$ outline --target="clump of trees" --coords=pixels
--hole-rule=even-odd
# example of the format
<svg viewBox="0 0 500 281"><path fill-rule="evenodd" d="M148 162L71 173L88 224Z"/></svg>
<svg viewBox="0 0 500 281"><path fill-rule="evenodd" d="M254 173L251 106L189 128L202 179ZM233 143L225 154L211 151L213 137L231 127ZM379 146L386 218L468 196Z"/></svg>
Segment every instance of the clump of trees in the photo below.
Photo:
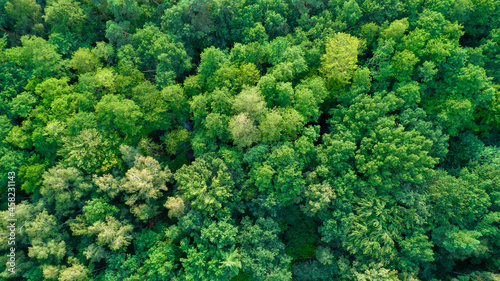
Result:
<svg viewBox="0 0 500 281"><path fill-rule="evenodd" d="M0 0L0 175L5 183L9 172L17 173L16 214L16 274L7 271L7 254L0 255L0 278L4 280L312 280L500 280L500 65L500 1L459 0L447 1L294 0L148 1L110 0ZM9 212L6 199L1 201L0 226L6 230ZM0 236L0 252L11 251L6 236Z"/></svg>

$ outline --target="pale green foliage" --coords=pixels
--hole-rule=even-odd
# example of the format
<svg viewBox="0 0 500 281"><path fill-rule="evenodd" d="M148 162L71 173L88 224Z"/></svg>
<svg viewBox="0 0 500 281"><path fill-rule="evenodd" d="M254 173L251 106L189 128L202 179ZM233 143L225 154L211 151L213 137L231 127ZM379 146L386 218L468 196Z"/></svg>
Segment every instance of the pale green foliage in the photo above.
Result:
<svg viewBox="0 0 500 281"><path fill-rule="evenodd" d="M105 172L118 163L115 154L111 147L110 139L104 139L102 134L95 129L84 129L77 136L65 138L65 143L63 147L58 153L66 159L63 161L69 165L74 166L88 173L92 173L100 171Z"/></svg>
<svg viewBox="0 0 500 281"><path fill-rule="evenodd" d="M210 216L216 216L224 211L223 207L228 205L230 201L231 193L233 189L234 183L226 165L221 159L214 159L208 158L199 158L190 165L185 165L175 173L175 178L177 182L177 189L180 193L180 195L184 200L186 204L188 201L192 208ZM232 201L238 200L234 197ZM234 193L232 196L236 197Z"/></svg>
<svg viewBox="0 0 500 281"><path fill-rule="evenodd" d="M106 68L98 68L95 73L87 73L79 77L79 82L83 84L90 83L87 85L83 85L83 90L87 90L85 87L88 87L89 92L95 93L99 93L101 97L103 95L110 93L115 93L116 91L115 80L117 79L117 75L113 69L105 67Z"/></svg>
<svg viewBox="0 0 500 281"><path fill-rule="evenodd" d="M30 241L37 241L39 242L44 241L56 238L60 235L57 232L59 227L57 219L52 215L47 212L47 210L43 210L42 212L36 215L36 218L27 222L25 231L27 236L29 237Z"/></svg>
<svg viewBox="0 0 500 281"><path fill-rule="evenodd" d="M112 250L117 250L122 248L126 248L130 243L132 238L131 233L133 229L133 226L129 224L123 223L117 220L113 216L108 216L105 221L97 221L92 225L88 227L88 232L91 234L97 234L97 245L104 245L108 246Z"/></svg>
<svg viewBox="0 0 500 281"><path fill-rule="evenodd" d="M304 191L303 199L304 203L300 206L301 210L309 216L313 217L320 211L324 210L330 206L335 198L336 197L334 191L328 182L324 182L320 184L311 184L307 185Z"/></svg>
<svg viewBox="0 0 500 281"><path fill-rule="evenodd" d="M80 171L74 167L65 168L60 166L55 166L43 174L43 184L40 190L40 192L44 197L48 204L52 205L58 217L63 217L73 213L77 207L81 207L81 199L91 190L92 186L84 177Z"/></svg>
<svg viewBox="0 0 500 281"><path fill-rule="evenodd" d="M355 272L356 280L363 281L375 281L379 280L396 281L400 281L397 271L384 268L372 268L374 269L369 269L361 273Z"/></svg>
<svg viewBox="0 0 500 281"><path fill-rule="evenodd" d="M260 118L265 113L266 107L266 103L258 88L254 87L245 89L239 94L235 98L233 104L233 109L236 114L244 113L247 116L255 120Z"/></svg>
<svg viewBox="0 0 500 281"><path fill-rule="evenodd" d="M407 50L403 50L402 52L396 52L392 59L391 64L392 69L390 70L393 72L393 76L400 81L405 81L410 80L413 73L414 66L419 60L411 51Z"/></svg>
<svg viewBox="0 0 500 281"><path fill-rule="evenodd" d="M122 181L121 185L127 194L125 203L131 207L131 212L137 217L142 220L149 219L155 215L158 207L153 204L154 200L162 196L162 191L167 191L166 183L170 181L172 174L167 165L163 170L158 161L151 157L145 157L140 155L137 156L133 167L127 171L125 177ZM144 203L139 204L137 203L143 201Z"/></svg>
<svg viewBox="0 0 500 281"><path fill-rule="evenodd" d="M43 276L44 278L49 280L53 279L57 279L58 275L59 277L60 270L60 266L48 265L44 265L43 268Z"/></svg>
<svg viewBox="0 0 500 281"><path fill-rule="evenodd" d="M41 83L37 85L34 92L38 96L43 100L45 105L49 105L60 95L71 94L71 89L68 83L70 78L65 77L60 79L52 78L47 79Z"/></svg>
<svg viewBox="0 0 500 281"><path fill-rule="evenodd" d="M108 254L103 246L95 244L92 244L87 247L83 253L87 259L91 261L92 262L98 262L108 256Z"/></svg>
<svg viewBox="0 0 500 281"><path fill-rule="evenodd" d="M287 137L287 139L293 139L299 134L306 122L305 117L301 115L298 111L292 108L288 108L283 110L282 111L281 115L283 118L283 122L281 123L282 125L283 135Z"/></svg>
<svg viewBox="0 0 500 281"><path fill-rule="evenodd" d="M34 243L32 247L29 248L28 257L35 258L39 260L50 262L52 261L56 263L60 263L60 262L66 253L66 245L65 241L61 241L57 242L53 240L46 242L38 241Z"/></svg>
<svg viewBox="0 0 500 281"><path fill-rule="evenodd" d="M396 41L401 39L403 37L409 26L408 18L402 18L404 19L394 21L385 29L381 31L381 37L385 40L391 39Z"/></svg>
<svg viewBox="0 0 500 281"><path fill-rule="evenodd" d="M78 259L74 258L72 258L71 260L70 258L71 266L61 270L59 276L58 280L61 281L81 281L88 280L89 271L88 268L78 262Z"/></svg>
<svg viewBox="0 0 500 281"><path fill-rule="evenodd" d="M75 69L78 74L80 74L93 71L98 68L101 67L101 62L100 64L99 60L89 49L85 48L79 48L73 55L71 61L69 62L69 66L74 69Z"/></svg>
<svg viewBox="0 0 500 281"><path fill-rule="evenodd" d="M113 48L113 46L105 42L96 42L96 47L91 50L92 54L97 57L106 62L109 62L115 53L115 51Z"/></svg>
<svg viewBox="0 0 500 281"><path fill-rule="evenodd" d="M45 233L37 233L37 231L40 231L40 225L30 230L30 234L27 233L29 223L33 221L39 214L35 213L39 211L39 209L25 201L21 202L16 202L16 209L15 218L23 218L27 224L22 228L20 227L16 229L16 242L20 245L28 245L32 239L48 239L52 237L41 237L36 235L47 234ZM0 211L0 217L3 220L0 222L0 226L7 230L11 222L7 220L11 218L9 210ZM5 250L10 249L11 245L8 244L8 240L9 236L5 235L0 235L0 249L4 251ZM50 220L44 227L55 230L54 225L56 224L54 218L46 213L45 212L44 217ZM53 232L53 237L57 236L57 232Z"/></svg>
<svg viewBox="0 0 500 281"><path fill-rule="evenodd" d="M342 86L345 84L349 83L357 66L358 57L357 57L361 42L360 39L344 33L337 33L327 39L326 46L326 54L321 58L322 62L321 71L329 81L335 85Z"/></svg>
<svg viewBox="0 0 500 281"><path fill-rule="evenodd" d="M96 184L98 188L97 192L104 192L111 198L113 198L117 196L120 192L124 190L122 186L120 185L120 181L113 177L112 175L107 174L100 177L96 175L93 176L93 180L94 184Z"/></svg>
<svg viewBox="0 0 500 281"><path fill-rule="evenodd" d="M169 218L175 217L178 218L182 216L186 211L186 207L182 198L180 197L168 197L168 198L164 205L169 210L168 214Z"/></svg>
<svg viewBox="0 0 500 281"><path fill-rule="evenodd" d="M241 255L239 254L238 249L237 249L232 252L224 253L222 254L224 261L220 263L224 268L228 268L228 271L231 273L228 275L237 275L239 271L242 267L241 259Z"/></svg>
<svg viewBox="0 0 500 281"><path fill-rule="evenodd" d="M253 119L249 118L244 112L230 119L229 126L229 130L231 134L234 144L241 147L247 147L260 140L260 133L254 123Z"/></svg>
<svg viewBox="0 0 500 281"><path fill-rule="evenodd" d="M384 265L389 265L391 261L395 260L397 256L397 251L395 246L398 235L398 228L402 227L396 224L398 223L392 215L389 207L385 198L381 200L370 198L368 199L360 199L354 210L354 215L350 219L349 225L346 231L347 238L343 243L344 247L351 253L359 257L364 257L375 261L380 262Z"/></svg>
<svg viewBox="0 0 500 281"><path fill-rule="evenodd" d="M48 214L46 209L44 210L36 216L36 218L25 223L24 227L26 228L26 234L29 238L30 242L30 246L28 249L28 257L35 258L41 262L54 263L60 263L63 258L66 254L66 242L62 239L65 239L64 235L61 235L61 225L54 216Z"/></svg>
<svg viewBox="0 0 500 281"><path fill-rule="evenodd" d="M135 148L127 145L122 144L119 149L122 154L122 157L123 161L128 165L126 166L133 167L134 165L135 159L139 154L140 156L140 147Z"/></svg>
<svg viewBox="0 0 500 281"><path fill-rule="evenodd" d="M281 140L282 124L283 118L278 111L272 110L265 114L265 117L259 125L259 130L262 136L262 140L266 142L273 142Z"/></svg>

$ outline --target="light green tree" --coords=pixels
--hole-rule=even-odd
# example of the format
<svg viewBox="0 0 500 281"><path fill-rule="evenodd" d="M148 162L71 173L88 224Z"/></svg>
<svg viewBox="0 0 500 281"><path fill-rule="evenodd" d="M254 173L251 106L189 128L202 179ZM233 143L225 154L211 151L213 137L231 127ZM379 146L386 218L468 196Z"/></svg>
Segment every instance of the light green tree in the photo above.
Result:
<svg viewBox="0 0 500 281"><path fill-rule="evenodd" d="M328 38L326 42L326 52L321 59L322 62L320 70L323 74L333 86L342 86L349 83L357 66L359 48L361 47L361 40L348 34L342 33L337 33Z"/></svg>

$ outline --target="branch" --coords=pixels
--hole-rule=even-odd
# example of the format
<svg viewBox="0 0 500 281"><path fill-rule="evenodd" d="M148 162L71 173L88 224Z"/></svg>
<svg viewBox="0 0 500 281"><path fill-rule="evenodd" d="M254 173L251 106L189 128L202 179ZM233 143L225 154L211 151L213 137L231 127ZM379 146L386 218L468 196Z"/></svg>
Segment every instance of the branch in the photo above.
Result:
<svg viewBox="0 0 500 281"><path fill-rule="evenodd" d="M21 41L20 38L10 33L6 30L1 27L0 26L0 30L4 32L11 37L19 41Z"/></svg>

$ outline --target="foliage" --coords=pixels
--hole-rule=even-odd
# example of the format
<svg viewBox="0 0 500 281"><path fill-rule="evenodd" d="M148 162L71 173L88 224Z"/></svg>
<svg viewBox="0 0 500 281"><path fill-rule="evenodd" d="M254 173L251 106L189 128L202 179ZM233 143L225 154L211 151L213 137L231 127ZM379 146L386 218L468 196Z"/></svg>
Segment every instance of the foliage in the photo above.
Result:
<svg viewBox="0 0 500 281"><path fill-rule="evenodd" d="M91 280L95 281L176 280L499 280L500 265L500 20L500 2L495 0L406 1L394 0L188 0L162 1L100 0L0 0L0 174L5 200L0 200L0 227L7 232L13 215L16 221L16 274L9 273L9 235L0 235L0 280Z"/></svg>

